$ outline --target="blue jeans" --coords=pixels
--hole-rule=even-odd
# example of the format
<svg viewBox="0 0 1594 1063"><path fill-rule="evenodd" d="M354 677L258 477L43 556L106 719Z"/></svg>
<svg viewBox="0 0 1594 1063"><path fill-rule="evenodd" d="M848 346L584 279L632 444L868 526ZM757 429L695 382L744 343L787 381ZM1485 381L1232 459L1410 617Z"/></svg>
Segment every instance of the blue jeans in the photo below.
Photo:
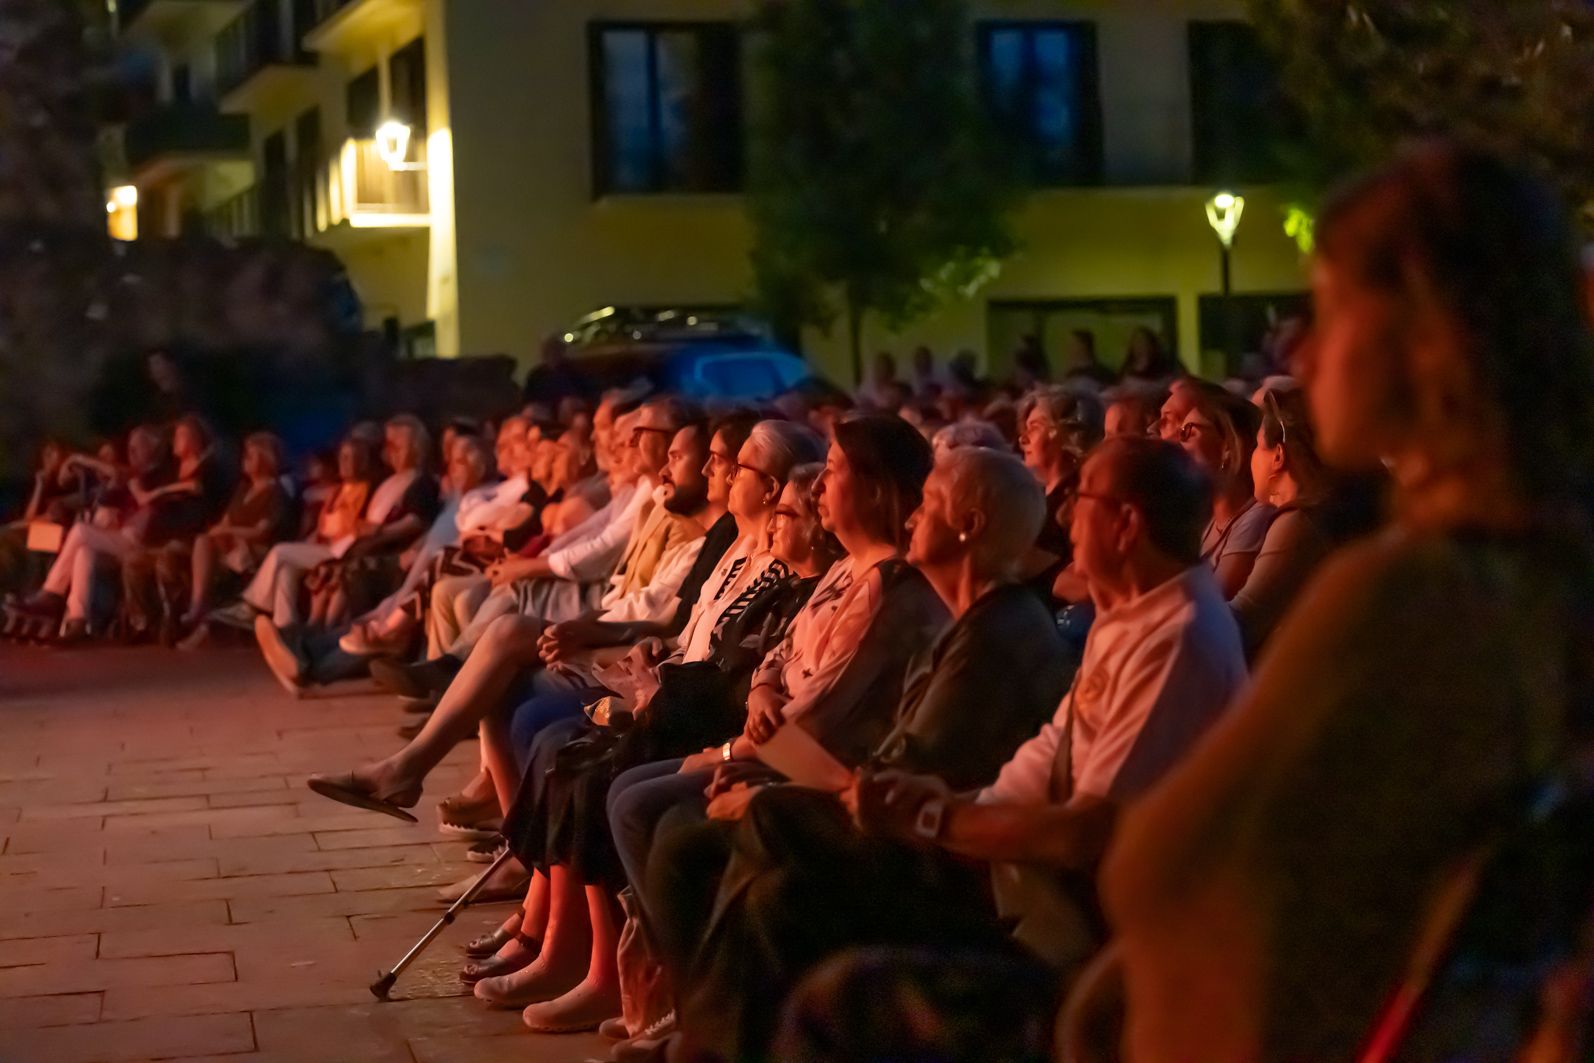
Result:
<svg viewBox="0 0 1594 1063"><path fill-rule="evenodd" d="M638 897L642 901L646 866L656 827L665 814L678 805L695 800L702 804L704 791L713 779L714 769L710 768L684 774L679 772L682 758L637 766L622 773L612 784L608 798L609 819L618 856Z"/></svg>

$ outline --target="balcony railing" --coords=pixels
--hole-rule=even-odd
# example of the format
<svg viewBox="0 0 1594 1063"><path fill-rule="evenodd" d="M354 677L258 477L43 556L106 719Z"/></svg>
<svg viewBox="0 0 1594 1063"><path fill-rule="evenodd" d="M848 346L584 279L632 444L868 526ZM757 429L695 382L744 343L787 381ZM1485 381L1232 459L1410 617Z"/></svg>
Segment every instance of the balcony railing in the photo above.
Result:
<svg viewBox="0 0 1594 1063"><path fill-rule="evenodd" d="M346 223L352 228L398 228L427 226L431 223L424 137L411 141L407 158L400 169L393 168L381 157L374 139L348 139L331 165L327 227Z"/></svg>
<svg viewBox="0 0 1594 1063"><path fill-rule="evenodd" d="M312 61L300 48L299 39L290 10L275 0L255 0L242 14L222 29L215 42L217 95L225 96L265 68L275 65L307 65Z"/></svg>
<svg viewBox="0 0 1594 1063"><path fill-rule="evenodd" d="M310 23L300 29L308 31L320 25L345 8L360 0L311 0L311 10Z"/></svg>
<svg viewBox="0 0 1594 1063"><path fill-rule="evenodd" d="M249 121L246 115L221 114L204 105L171 103L159 107L131 121L125 131L124 150L128 166L135 171L168 156L246 156L249 148Z"/></svg>
<svg viewBox="0 0 1594 1063"><path fill-rule="evenodd" d="M204 231L208 235L221 238L239 238L259 235L261 227L260 197L258 187L252 186L243 192L223 201L205 212L203 218Z"/></svg>

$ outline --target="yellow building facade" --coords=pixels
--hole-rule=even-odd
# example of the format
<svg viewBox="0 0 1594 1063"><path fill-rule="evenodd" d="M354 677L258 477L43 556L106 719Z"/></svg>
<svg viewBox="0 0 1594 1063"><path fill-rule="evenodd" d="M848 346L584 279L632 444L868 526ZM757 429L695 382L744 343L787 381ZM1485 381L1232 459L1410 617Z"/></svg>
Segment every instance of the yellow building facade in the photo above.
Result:
<svg viewBox="0 0 1594 1063"><path fill-rule="evenodd" d="M121 0L121 40L149 81L148 106L122 132L127 182L138 186L140 235L283 235L330 248L345 263L370 328L394 321L414 351L445 356L508 353L529 363L541 339L598 307L729 307L748 296L750 231L735 180L701 149L708 138L721 150L746 111L715 94L745 94L750 45L739 37L749 0ZM1014 219L1022 247L990 286L893 336L872 322L864 339L868 351L928 345L942 358L968 347L998 372L1022 335L1036 335L1055 353L1072 329L1089 329L1109 365L1136 324L1153 328L1194 368L1219 371L1213 323L1221 284L1218 246L1203 205L1220 187L1213 139L1236 89L1207 83L1226 68L1243 12L1229 0L978 0L972 30L987 77L999 78L1066 164L1062 179L1038 185ZM1283 229L1285 203L1271 187L1223 178L1247 203L1231 259L1233 292L1253 333L1266 315L1287 312L1303 286L1301 253ZM802 338L818 369L841 381L851 373L840 333Z"/></svg>

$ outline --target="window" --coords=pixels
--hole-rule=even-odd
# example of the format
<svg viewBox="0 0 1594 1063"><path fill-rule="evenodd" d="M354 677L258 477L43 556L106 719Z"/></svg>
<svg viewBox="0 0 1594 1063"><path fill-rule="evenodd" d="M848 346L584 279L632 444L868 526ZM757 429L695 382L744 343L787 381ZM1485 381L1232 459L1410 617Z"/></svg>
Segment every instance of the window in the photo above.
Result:
<svg viewBox="0 0 1594 1063"><path fill-rule="evenodd" d="M299 116L295 123L294 205L296 216L296 230L303 238L316 234L325 211L327 175L322 137L321 115L319 109L311 108Z"/></svg>
<svg viewBox="0 0 1594 1063"><path fill-rule="evenodd" d="M264 235L278 237L291 236L291 196L285 130L279 130L265 138L262 144L262 159L259 206L261 229Z"/></svg>
<svg viewBox="0 0 1594 1063"><path fill-rule="evenodd" d="M1029 335L1039 341L1048 358L1055 378L1061 375L1071 333L1077 330L1090 332L1098 360L1110 369L1119 369L1126 358L1130 338L1137 329L1148 328L1160 339L1165 350L1177 351L1177 304L1174 296L1093 298L989 302L987 372L994 378L1002 378L1013 368L1013 354Z"/></svg>
<svg viewBox="0 0 1594 1063"><path fill-rule="evenodd" d="M1300 125L1297 114L1279 86L1276 67L1251 25L1239 22L1190 22L1189 29L1190 74L1194 144L1194 179L1206 185L1277 180L1282 173L1278 152L1284 143L1299 136Z"/></svg>
<svg viewBox="0 0 1594 1063"><path fill-rule="evenodd" d="M1226 300L1221 294L1204 294L1199 297L1200 348L1206 361L1213 362L1213 371L1224 374L1249 369L1244 360L1268 347L1268 339L1280 322L1292 317L1309 319L1311 314L1311 296L1299 292L1253 293L1233 294Z"/></svg>
<svg viewBox="0 0 1594 1063"><path fill-rule="evenodd" d="M389 65L392 116L410 126L413 140L424 139L427 127L425 52L423 39L418 38L390 56Z"/></svg>
<svg viewBox="0 0 1594 1063"><path fill-rule="evenodd" d="M730 23L664 23L643 25L593 24L589 41L592 94L594 177L595 193L702 192L734 191L740 186L742 163L740 48L737 28Z"/></svg>
<svg viewBox="0 0 1594 1063"><path fill-rule="evenodd" d="M346 91L346 119L350 137L357 139L368 139L373 137L380 120L380 72L375 66L349 81Z"/></svg>
<svg viewBox="0 0 1594 1063"><path fill-rule="evenodd" d="M988 107L1002 131L1028 155L1033 179L1040 185L1092 184L1101 181L1102 137L1095 25L1083 22L985 22L978 27L978 53L982 87Z"/></svg>
<svg viewBox="0 0 1594 1063"><path fill-rule="evenodd" d="M171 77L171 101L177 104L188 104L194 99L191 67L186 62L173 67Z"/></svg>

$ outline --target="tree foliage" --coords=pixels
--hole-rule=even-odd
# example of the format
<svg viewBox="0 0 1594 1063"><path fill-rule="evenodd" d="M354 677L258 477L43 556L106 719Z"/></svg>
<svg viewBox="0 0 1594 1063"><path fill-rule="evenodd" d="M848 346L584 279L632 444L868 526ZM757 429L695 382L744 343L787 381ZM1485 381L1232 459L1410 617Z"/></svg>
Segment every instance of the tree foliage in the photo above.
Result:
<svg viewBox="0 0 1594 1063"><path fill-rule="evenodd" d="M876 314L893 328L913 320L951 296L968 296L993 278L1014 246L1007 219L1017 185L980 102L973 69L970 26L964 0L762 0L756 17L757 69L749 207L756 231L753 265L761 302L777 320L829 328L839 314L845 316L852 344L854 373L861 373L860 337L864 319Z"/></svg>
<svg viewBox="0 0 1594 1063"><path fill-rule="evenodd" d="M1594 199L1594 6L1586 0L1251 0L1251 18L1280 60L1286 89L1307 116L1310 154L1296 160L1299 177L1316 189L1341 173L1385 159L1403 140L1430 135L1453 136L1538 163L1571 201L1587 210Z"/></svg>

